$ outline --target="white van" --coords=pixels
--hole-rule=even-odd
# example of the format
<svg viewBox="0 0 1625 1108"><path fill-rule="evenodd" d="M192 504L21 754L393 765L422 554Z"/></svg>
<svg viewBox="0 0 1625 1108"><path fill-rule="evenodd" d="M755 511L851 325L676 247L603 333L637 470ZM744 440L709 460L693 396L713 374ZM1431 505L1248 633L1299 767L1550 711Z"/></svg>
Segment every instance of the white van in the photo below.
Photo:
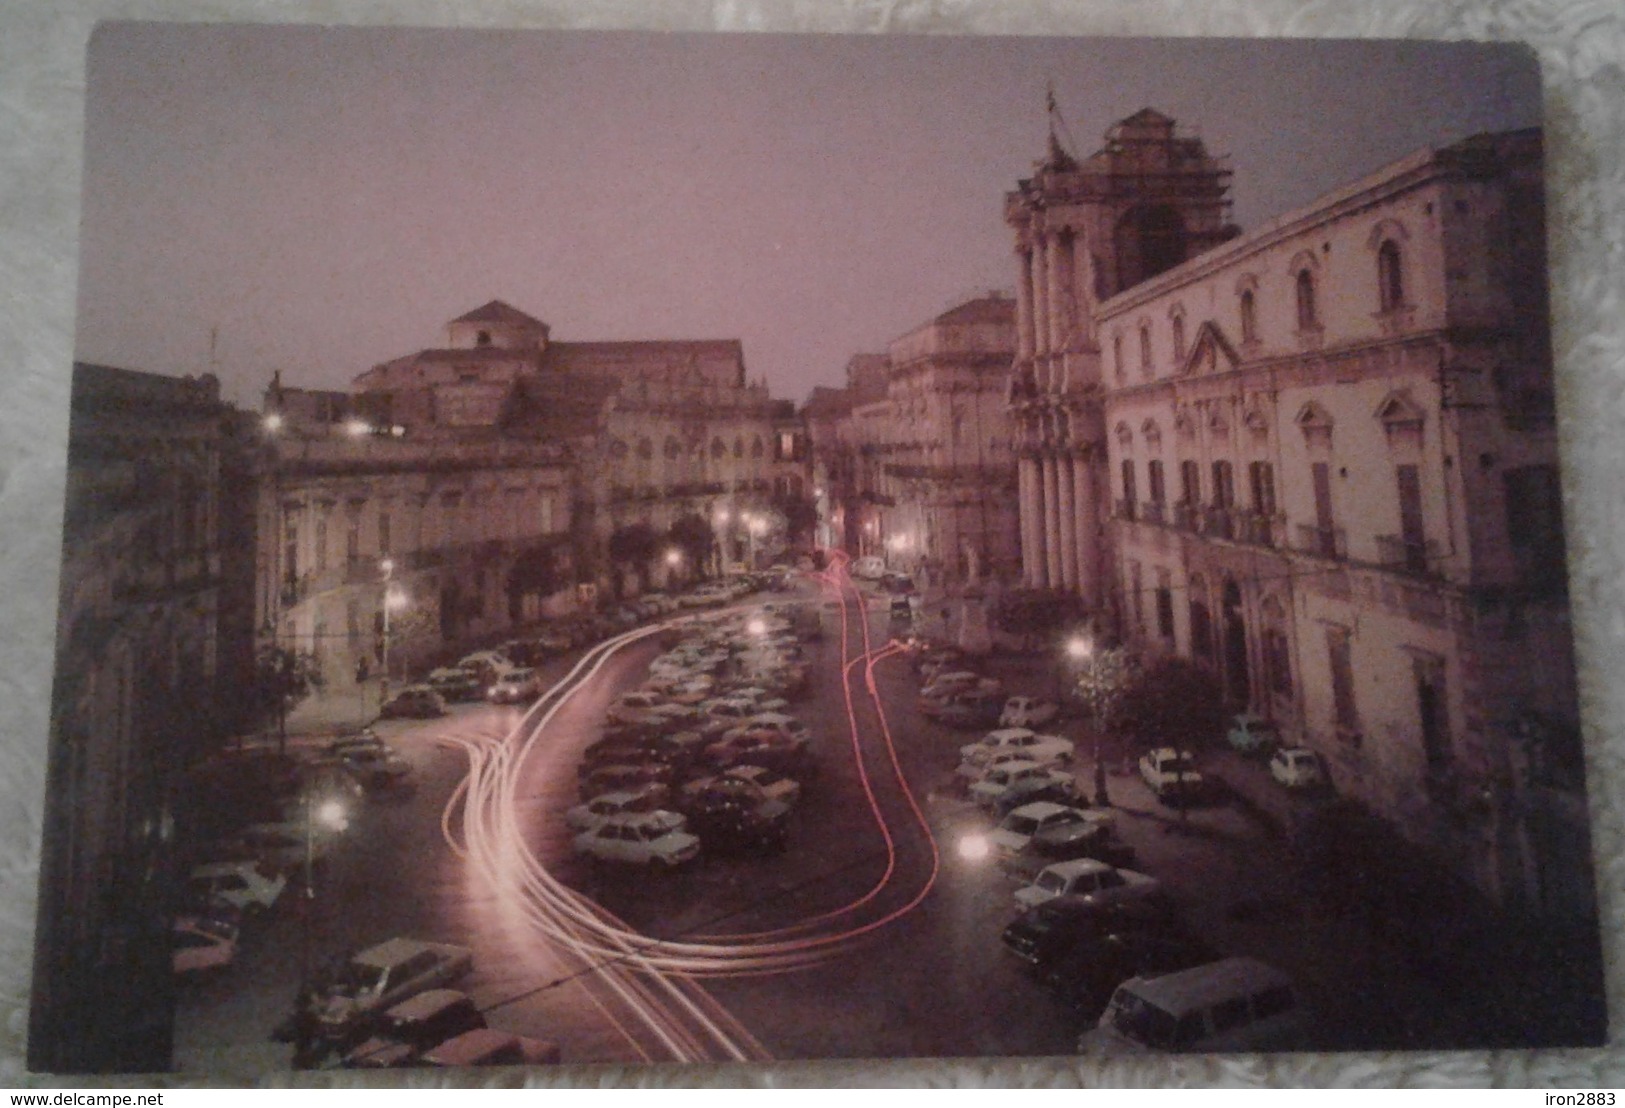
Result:
<svg viewBox="0 0 1625 1108"><path fill-rule="evenodd" d="M1133 978L1117 987L1096 1028L1083 1034L1079 1041L1079 1053L1151 1050L1186 1052L1262 1051L1304 1049L1307 1018L1292 982L1283 972L1254 959L1237 957L1165 975Z"/></svg>
<svg viewBox="0 0 1625 1108"><path fill-rule="evenodd" d="M854 577L867 580L876 580L885 574L886 568L884 560L877 556L866 556L856 559L851 565L850 574Z"/></svg>

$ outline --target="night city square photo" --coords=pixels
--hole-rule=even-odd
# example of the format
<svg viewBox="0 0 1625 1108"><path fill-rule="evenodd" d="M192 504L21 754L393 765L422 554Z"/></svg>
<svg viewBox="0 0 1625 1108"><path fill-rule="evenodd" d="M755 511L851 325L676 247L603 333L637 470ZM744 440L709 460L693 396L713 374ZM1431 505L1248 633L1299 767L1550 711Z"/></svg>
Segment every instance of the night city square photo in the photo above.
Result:
<svg viewBox="0 0 1625 1108"><path fill-rule="evenodd" d="M671 34L103 23L90 41L79 297L28 1066L37 1072L247 1075L294 1070L939 1058L1585 1046L1607 1035L1570 608L1548 299L1541 79L1532 51L1487 43Z"/></svg>

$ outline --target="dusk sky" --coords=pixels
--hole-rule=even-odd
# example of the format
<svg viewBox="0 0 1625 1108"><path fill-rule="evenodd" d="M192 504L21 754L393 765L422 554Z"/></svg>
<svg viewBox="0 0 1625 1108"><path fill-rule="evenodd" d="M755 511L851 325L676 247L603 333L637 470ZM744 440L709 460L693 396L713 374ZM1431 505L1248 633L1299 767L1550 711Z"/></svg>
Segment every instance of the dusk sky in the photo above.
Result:
<svg viewBox="0 0 1625 1108"><path fill-rule="evenodd" d="M1052 83L1073 151L1092 154L1110 123L1151 105L1231 161L1235 219L1245 230L1420 147L1540 121L1539 81L1532 55L1506 45L1283 41L799 36L465 31L184 24L104 24L90 45L77 359L179 376L210 369L210 331L227 399L252 406L275 368L289 384L339 389L376 362L444 343L444 322L497 297L549 323L557 340L740 338L750 377L766 377L775 395L801 399L812 385L840 385L845 364L976 293L1013 286L1012 234L1002 221L1002 197L1045 151L1045 83Z"/></svg>

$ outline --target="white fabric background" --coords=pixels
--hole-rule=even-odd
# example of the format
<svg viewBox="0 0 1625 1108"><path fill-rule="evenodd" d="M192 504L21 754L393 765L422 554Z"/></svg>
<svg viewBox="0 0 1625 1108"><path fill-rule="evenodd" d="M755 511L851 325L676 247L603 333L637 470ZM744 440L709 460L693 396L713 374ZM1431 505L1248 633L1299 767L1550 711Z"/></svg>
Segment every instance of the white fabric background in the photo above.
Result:
<svg viewBox="0 0 1625 1108"><path fill-rule="evenodd" d="M1595 1051L1278 1056L1264 1059L1146 1061L1095 1069L1071 1059L894 1061L737 1067L578 1068L534 1074L531 1085L696 1086L1472 1085L1576 1089L1625 1084L1620 989L1625 985L1621 840L1625 758L1625 682L1616 678L1625 649L1625 438L1617 430L1625 409L1625 6L1613 0L1035 0L176 0L0 0L0 756L0 1087L66 1083L25 1073L24 1056L73 331L86 42L96 19L366 23L433 26L620 27L682 30L1384 37L1520 40L1534 45L1544 68L1559 408L1566 474L1574 618L1580 653L1593 817L1615 1026L1612 1048ZM339 1074L332 1084L366 1085L362 1075ZM288 1084L288 1075L267 1074L263 1084Z"/></svg>

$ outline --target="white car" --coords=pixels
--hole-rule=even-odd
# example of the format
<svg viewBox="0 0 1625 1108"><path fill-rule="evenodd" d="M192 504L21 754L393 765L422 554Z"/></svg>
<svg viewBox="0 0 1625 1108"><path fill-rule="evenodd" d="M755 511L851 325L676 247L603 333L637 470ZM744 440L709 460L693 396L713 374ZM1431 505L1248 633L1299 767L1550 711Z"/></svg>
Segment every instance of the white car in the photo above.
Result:
<svg viewBox="0 0 1625 1108"><path fill-rule="evenodd" d="M621 790L601 795L567 809L566 820L569 827L579 832L595 830L608 819L621 815L650 812L658 809L670 799L670 789L663 784L650 782L637 789Z"/></svg>
<svg viewBox="0 0 1625 1108"><path fill-rule="evenodd" d="M886 566L883 559L875 556L866 556L856 559L851 565L850 574L854 577L867 580L878 579L886 573Z"/></svg>
<svg viewBox="0 0 1625 1108"><path fill-rule="evenodd" d="M1045 763L1062 764L1070 762L1075 753L1075 743L1057 736L1039 734L1025 728L1004 728L991 732L979 741L962 746L960 752L962 761L972 764L989 764L996 754L1013 751L1026 753L1031 760Z"/></svg>
<svg viewBox="0 0 1625 1108"><path fill-rule="evenodd" d="M969 791L971 799L981 808L994 809L1005 795L1017 787L1024 790L1052 785L1062 786L1073 783L1070 774L1030 760L1021 759L1003 764L990 771L985 777L971 785Z"/></svg>
<svg viewBox="0 0 1625 1108"><path fill-rule="evenodd" d="M351 746L345 748L336 758L346 771L367 788L384 789L405 784L412 775L412 764L388 747L374 748Z"/></svg>
<svg viewBox="0 0 1625 1108"><path fill-rule="evenodd" d="M172 970L176 974L195 974L223 968L234 961L237 949L238 929L235 925L221 921L194 917L180 917L175 920L171 930Z"/></svg>
<svg viewBox="0 0 1625 1108"><path fill-rule="evenodd" d="M686 831L686 820L681 814L664 810L653 812L621 815L607 819L596 829L576 837L573 844L575 852L605 861L631 865L649 866L658 863L674 868L699 856L700 840Z"/></svg>
<svg viewBox="0 0 1625 1108"><path fill-rule="evenodd" d="M924 699L945 699L956 693L980 690L996 693L1002 690L1002 684L995 679L984 677L971 671L961 670L954 670L936 675L925 683L920 690L920 697Z"/></svg>
<svg viewBox="0 0 1625 1108"><path fill-rule="evenodd" d="M1144 874L1116 868L1103 862L1085 858L1055 863L1042 869L1033 883L1013 894L1018 911L1023 911L1062 896L1082 898L1092 903L1107 904L1156 895L1161 892L1160 882Z"/></svg>
<svg viewBox="0 0 1625 1108"><path fill-rule="evenodd" d="M775 740L789 744L797 748L804 748L810 743L810 735L806 725L796 718L775 712L765 712L751 716L737 727L726 732L723 737L727 739L739 735L764 734Z"/></svg>
<svg viewBox="0 0 1625 1108"><path fill-rule="evenodd" d="M1010 855L1020 852L1036 838L1062 836L1075 832L1081 837L1093 836L1102 826L1109 827L1115 823L1115 814L1109 811L1094 811L1048 802L1034 802L1012 810L987 837L989 844L1001 854Z"/></svg>
<svg viewBox="0 0 1625 1108"><path fill-rule="evenodd" d="M519 703L535 699L541 695L540 677L533 668L521 667L507 670L499 673L487 692L488 699L494 703Z"/></svg>
<svg viewBox="0 0 1625 1108"><path fill-rule="evenodd" d="M1000 726L1006 728L1029 728L1041 726L1052 721L1057 715L1060 707L1054 702L1026 696L1012 696L1006 700L1000 716Z"/></svg>
<svg viewBox="0 0 1625 1108"><path fill-rule="evenodd" d="M1060 763L1037 757L1025 750L1005 749L996 749L985 753L981 758L963 760L955 772L957 776L965 779L967 783L974 783L985 779L996 770L1012 764L1033 762L1053 768L1059 768Z"/></svg>
<svg viewBox="0 0 1625 1108"><path fill-rule="evenodd" d="M1150 750L1139 760L1138 767L1142 780L1159 798L1168 799L1199 792L1205 787L1205 779L1195 768L1194 758L1188 753L1167 747Z"/></svg>
<svg viewBox="0 0 1625 1108"><path fill-rule="evenodd" d="M1324 784L1326 777L1323 765L1318 754L1310 749L1299 747L1284 747L1277 750L1270 760L1269 766L1272 777L1281 784L1289 788L1310 788Z"/></svg>
<svg viewBox="0 0 1625 1108"><path fill-rule="evenodd" d="M219 901L237 908L246 913L271 908L276 902L288 883L285 875L265 873L255 861L239 861L211 862L195 866L189 874L189 891L199 903Z"/></svg>

